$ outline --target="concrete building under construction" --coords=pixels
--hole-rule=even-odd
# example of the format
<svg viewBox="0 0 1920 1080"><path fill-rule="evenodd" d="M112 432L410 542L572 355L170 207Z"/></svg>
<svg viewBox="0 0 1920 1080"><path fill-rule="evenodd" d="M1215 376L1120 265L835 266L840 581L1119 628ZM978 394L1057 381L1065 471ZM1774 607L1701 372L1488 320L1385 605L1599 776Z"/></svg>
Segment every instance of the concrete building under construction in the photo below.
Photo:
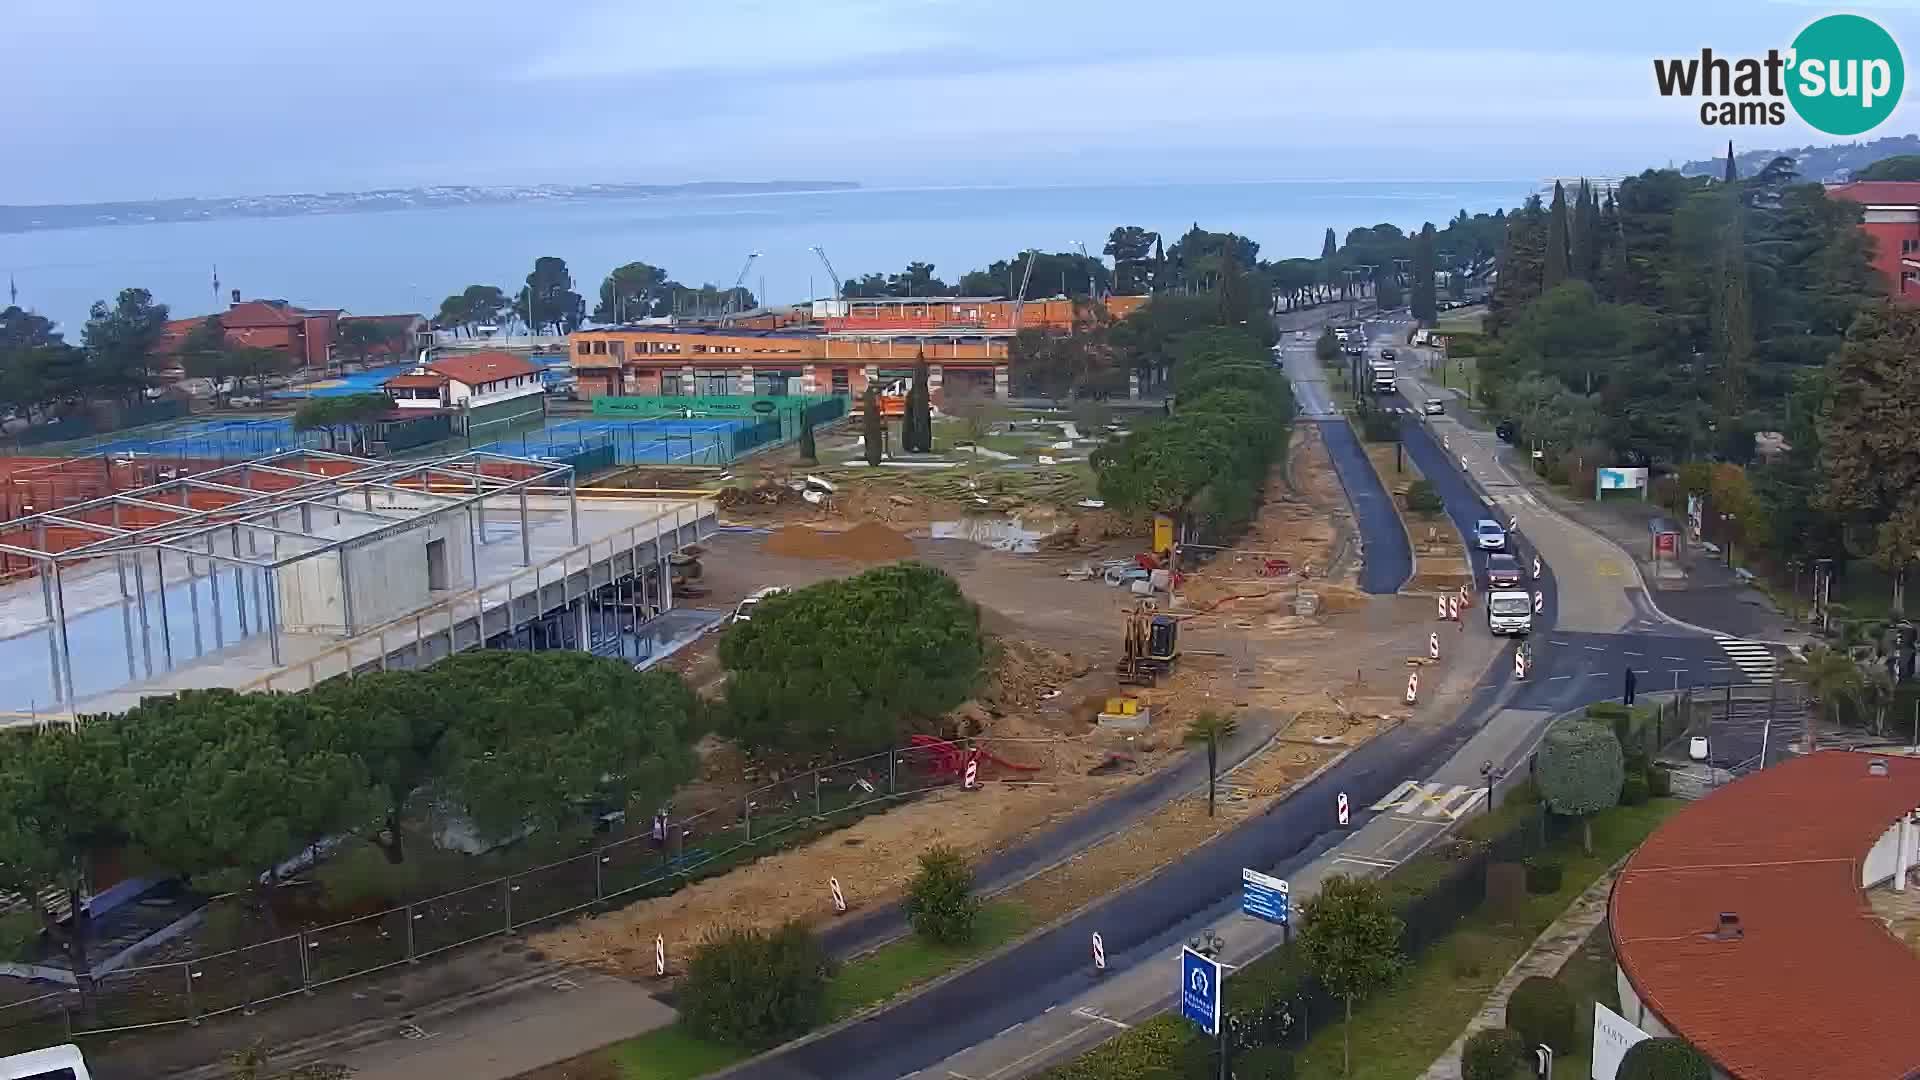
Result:
<svg viewBox="0 0 1920 1080"><path fill-rule="evenodd" d="M183 475L0 522L0 550L15 569L0 586L0 722L21 723L124 710L146 695L203 687L293 691L342 674L427 665L454 652L540 636L566 646L613 652L638 624L672 609L668 556L715 529L712 501L580 490L570 466L476 452L426 461L382 461L299 450ZM603 618L609 596L625 614L619 620Z"/></svg>

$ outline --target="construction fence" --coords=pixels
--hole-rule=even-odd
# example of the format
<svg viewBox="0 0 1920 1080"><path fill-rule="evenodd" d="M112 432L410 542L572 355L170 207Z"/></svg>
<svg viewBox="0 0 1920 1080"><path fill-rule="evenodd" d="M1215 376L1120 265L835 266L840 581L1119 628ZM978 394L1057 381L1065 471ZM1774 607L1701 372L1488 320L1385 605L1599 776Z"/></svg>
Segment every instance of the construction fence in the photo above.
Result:
<svg viewBox="0 0 1920 1080"><path fill-rule="evenodd" d="M259 1007L344 981L423 961L450 950L555 922L568 916L667 895L692 882L837 829L897 803L968 783L970 765L974 785L1058 782L1081 774L1084 748L1069 738L945 740L919 736L897 749L792 772L718 805L684 815L667 806L656 821L624 821L615 826L627 834L577 855L362 916L187 960L98 972L89 1004L76 989L65 989L0 1007L0 1052L94 1036L188 1023ZM694 942L669 942L675 952L693 948Z"/></svg>

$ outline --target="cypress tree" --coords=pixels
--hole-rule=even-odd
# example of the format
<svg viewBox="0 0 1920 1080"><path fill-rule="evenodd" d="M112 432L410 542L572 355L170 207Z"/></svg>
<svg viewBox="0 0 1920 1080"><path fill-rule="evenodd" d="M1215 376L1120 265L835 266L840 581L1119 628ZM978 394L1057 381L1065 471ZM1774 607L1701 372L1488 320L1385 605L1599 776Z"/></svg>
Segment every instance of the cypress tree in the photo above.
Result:
<svg viewBox="0 0 1920 1080"><path fill-rule="evenodd" d="M1325 283L1330 296L1338 273L1336 265L1337 243L1334 229L1330 227L1325 230L1321 255L1322 268L1326 279ZM1343 300L1347 291L1343 281L1340 289Z"/></svg>
<svg viewBox="0 0 1920 1080"><path fill-rule="evenodd" d="M929 366L923 354L917 357L913 381L907 397L902 433L903 448L910 453L931 453L932 439Z"/></svg>
<svg viewBox="0 0 1920 1080"><path fill-rule="evenodd" d="M1736 167L1733 142L1729 139L1723 182L1730 184L1734 183L1739 179Z"/></svg>
<svg viewBox="0 0 1920 1080"><path fill-rule="evenodd" d="M1549 290L1564 282L1568 276L1568 209L1563 186L1556 180L1552 201L1550 205L1543 276L1543 290Z"/></svg>
<svg viewBox="0 0 1920 1080"><path fill-rule="evenodd" d="M862 405L862 427L865 459L870 466L880 466L882 459L882 448L884 437L884 421L882 417L877 386L869 381L864 394Z"/></svg>
<svg viewBox="0 0 1920 1080"><path fill-rule="evenodd" d="M1435 227L1428 221L1415 237L1411 253L1411 271L1412 277L1410 295L1411 313L1416 320L1426 324L1433 321L1437 314L1436 291L1434 283L1435 268Z"/></svg>

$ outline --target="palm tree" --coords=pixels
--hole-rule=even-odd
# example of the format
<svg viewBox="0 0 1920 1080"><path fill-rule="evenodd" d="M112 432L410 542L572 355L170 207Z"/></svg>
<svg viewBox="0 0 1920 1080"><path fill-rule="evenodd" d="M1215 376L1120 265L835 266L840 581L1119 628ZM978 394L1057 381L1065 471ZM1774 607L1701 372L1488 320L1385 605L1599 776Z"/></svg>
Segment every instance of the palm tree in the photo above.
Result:
<svg viewBox="0 0 1920 1080"><path fill-rule="evenodd" d="M1209 817L1214 816L1217 786L1218 747L1219 741L1231 736L1237 728L1237 721L1229 714L1208 710L1202 712L1189 722L1183 737L1189 743L1204 742L1207 748L1209 781L1208 794L1208 807Z"/></svg>
<svg viewBox="0 0 1920 1080"><path fill-rule="evenodd" d="M1860 666L1845 652L1824 646L1818 646L1806 651L1803 658L1792 661L1788 667L1795 679L1801 683L1817 704L1817 710L1809 715L1805 739L1806 752L1811 753L1817 746L1817 719L1824 720L1843 701L1861 704L1865 683Z"/></svg>

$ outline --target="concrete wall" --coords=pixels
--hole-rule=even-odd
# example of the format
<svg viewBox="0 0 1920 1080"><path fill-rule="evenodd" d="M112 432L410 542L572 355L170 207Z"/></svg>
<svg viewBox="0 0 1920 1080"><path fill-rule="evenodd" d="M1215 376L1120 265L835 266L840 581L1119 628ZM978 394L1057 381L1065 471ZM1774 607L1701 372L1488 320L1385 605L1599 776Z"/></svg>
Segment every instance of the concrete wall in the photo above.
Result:
<svg viewBox="0 0 1920 1080"><path fill-rule="evenodd" d="M448 592L473 586L471 527L464 512L439 516L399 534L372 541L352 543L342 549L310 557L280 569L276 594L282 628L293 633L343 634L362 632L433 603L443 594L429 589L428 543L445 541ZM343 582L340 565L344 554L347 574ZM349 609L347 587L351 589Z"/></svg>

